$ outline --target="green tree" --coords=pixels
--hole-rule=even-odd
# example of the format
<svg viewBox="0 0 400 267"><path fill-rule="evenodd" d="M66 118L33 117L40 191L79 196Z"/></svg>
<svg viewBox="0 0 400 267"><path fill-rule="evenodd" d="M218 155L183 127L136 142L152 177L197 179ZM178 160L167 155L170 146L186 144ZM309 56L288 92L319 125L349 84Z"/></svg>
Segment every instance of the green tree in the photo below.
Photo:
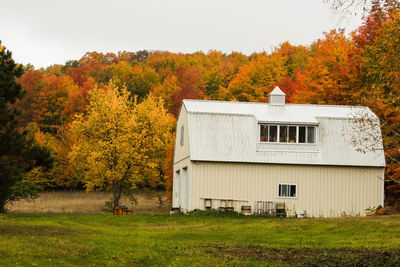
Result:
<svg viewBox="0 0 400 267"><path fill-rule="evenodd" d="M111 83L106 88L94 88L90 93L88 110L86 116L78 115L70 128L76 139L76 144L72 148L70 158L85 184L87 191L100 190L113 191L113 205L119 204L121 194L131 195L135 189L141 186L146 187L158 187L164 183L161 173L161 168L168 142L172 135L172 128L174 124L174 118L166 112L162 101L155 98L151 95L139 104L130 100L130 95L126 88L119 88Z"/></svg>
<svg viewBox="0 0 400 267"><path fill-rule="evenodd" d="M37 191L35 186L26 179L26 173L34 167L40 165L47 166L51 166L51 160L48 152L44 149L33 144L33 139L28 137L26 132L21 132L17 130L15 116L17 112L14 108L10 107L17 99L21 97L21 85L15 81L23 73L23 69L22 65L17 65L12 58L12 54L2 46L0 41L0 213L5 212L5 206L8 202L34 195Z"/></svg>

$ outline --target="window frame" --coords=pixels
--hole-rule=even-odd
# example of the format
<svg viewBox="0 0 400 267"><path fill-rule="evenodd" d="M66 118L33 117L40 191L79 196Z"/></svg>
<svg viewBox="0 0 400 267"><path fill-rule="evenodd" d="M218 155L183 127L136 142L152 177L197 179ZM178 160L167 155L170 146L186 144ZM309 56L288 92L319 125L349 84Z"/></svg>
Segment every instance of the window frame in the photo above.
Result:
<svg viewBox="0 0 400 267"><path fill-rule="evenodd" d="M288 199L286 198L293 199L297 199L298 197L298 185L295 183L278 183L277 186L277 198L280 199ZM294 185L296 188L296 195L295 197L291 197L290 194L290 190L289 192L289 196L279 196L279 186L281 185L285 185L289 186L289 188Z"/></svg>
<svg viewBox="0 0 400 267"><path fill-rule="evenodd" d="M313 146L318 144L318 125L314 124L290 124L268 123L258 123L258 131L257 135L258 143L275 144L279 144L300 145L304 145ZM265 128L267 125L268 129L268 134L270 134L270 126L276 126L277 128L277 141L275 142L271 142L267 139L269 139L269 135L264 139L267 141L261 141L261 126L262 124ZM280 126L287 126L287 138L288 142L280 142ZM289 142L289 131L290 133L289 127L293 126L297 127L296 128L296 142ZM313 127L314 129L314 143L308 143L308 127ZM299 133L300 135L299 127L305 127L305 143L299 143Z"/></svg>

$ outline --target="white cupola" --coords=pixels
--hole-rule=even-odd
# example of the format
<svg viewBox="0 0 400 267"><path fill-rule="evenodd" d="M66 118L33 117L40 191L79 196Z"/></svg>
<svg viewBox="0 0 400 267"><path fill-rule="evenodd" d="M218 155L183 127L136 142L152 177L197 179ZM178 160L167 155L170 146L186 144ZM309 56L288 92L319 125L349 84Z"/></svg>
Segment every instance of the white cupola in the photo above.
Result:
<svg viewBox="0 0 400 267"><path fill-rule="evenodd" d="M286 95L277 85L272 92L268 95L269 97L269 104L272 105L285 105L285 95Z"/></svg>

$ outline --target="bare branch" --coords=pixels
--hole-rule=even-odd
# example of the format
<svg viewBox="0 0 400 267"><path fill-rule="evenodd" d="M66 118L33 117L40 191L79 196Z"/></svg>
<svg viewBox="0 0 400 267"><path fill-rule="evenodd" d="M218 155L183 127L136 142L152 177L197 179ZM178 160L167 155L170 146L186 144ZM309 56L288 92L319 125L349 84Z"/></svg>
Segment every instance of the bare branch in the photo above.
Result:
<svg viewBox="0 0 400 267"><path fill-rule="evenodd" d="M382 141L382 137L380 128L379 119L366 109L355 108L351 110L350 114L352 118L344 124L342 131L345 140L353 146L357 151L365 153L369 151L377 151L384 150Z"/></svg>

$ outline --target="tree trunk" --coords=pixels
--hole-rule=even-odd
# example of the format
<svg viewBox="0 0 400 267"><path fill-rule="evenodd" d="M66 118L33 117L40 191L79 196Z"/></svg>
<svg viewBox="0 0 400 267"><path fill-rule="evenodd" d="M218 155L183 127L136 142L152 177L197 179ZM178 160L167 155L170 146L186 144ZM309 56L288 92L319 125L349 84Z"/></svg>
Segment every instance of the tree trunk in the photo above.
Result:
<svg viewBox="0 0 400 267"><path fill-rule="evenodd" d="M122 188L121 184L117 183L116 182L113 186L113 205L114 207L119 204L119 202L122 192Z"/></svg>
<svg viewBox="0 0 400 267"><path fill-rule="evenodd" d="M1 200L0 201L0 213L5 213L6 212L5 207L5 201Z"/></svg>

